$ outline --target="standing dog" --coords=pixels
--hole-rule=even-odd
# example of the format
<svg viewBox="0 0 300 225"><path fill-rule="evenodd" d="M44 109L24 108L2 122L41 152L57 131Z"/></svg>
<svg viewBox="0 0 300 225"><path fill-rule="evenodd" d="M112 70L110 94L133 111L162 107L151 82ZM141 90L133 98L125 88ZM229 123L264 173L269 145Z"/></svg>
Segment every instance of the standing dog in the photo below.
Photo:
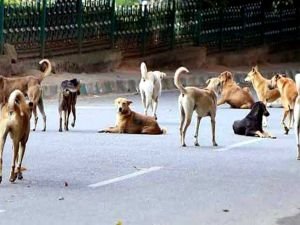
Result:
<svg viewBox="0 0 300 225"><path fill-rule="evenodd" d="M70 126L74 127L75 126L76 116L76 110L75 106L77 101L77 96L80 95L80 83L81 82L76 79L71 79L73 80L66 80L61 83L61 89L59 95L59 132L62 132L62 115L64 112L64 127L65 131L68 131L69 117L72 110L73 117L73 121Z"/></svg>
<svg viewBox="0 0 300 225"><path fill-rule="evenodd" d="M118 98L114 100L118 110L117 116L116 125L115 127L110 127L106 129L98 131L100 132L98 133L118 133L141 134L154 134L152 135L162 134L166 133L166 130L160 128L156 120L152 117L143 115L135 112L131 110L129 106L133 102L125 98Z"/></svg>
<svg viewBox="0 0 300 225"><path fill-rule="evenodd" d="M256 66L252 68L252 69L247 75L247 77L245 79L246 82L251 82L259 100L260 101L261 101L266 105L275 101L280 98L280 93L278 89L277 88L270 90L268 87L270 80L267 79L263 77L261 73L258 71L258 67ZM267 121L266 117L263 117L263 126L267 126Z"/></svg>
<svg viewBox="0 0 300 225"><path fill-rule="evenodd" d="M16 178L21 179L23 178L21 170L22 161L24 156L27 141L29 136L30 130L30 122L32 106L33 106L32 102L27 103L23 94L20 90L14 90L10 95L8 99L8 103L3 106L1 110L0 129L0 184L2 180L2 170L3 158L2 160L4 146L5 144L6 138L9 132L12 139L13 145L13 155L12 166L10 176L10 182L15 182ZM15 165L17 162L17 172L15 172Z"/></svg>
<svg viewBox="0 0 300 225"><path fill-rule="evenodd" d="M33 96L39 96L38 100L31 100L35 101L34 103L35 107L37 105L43 117L44 125L43 131L47 130L46 129L46 115L44 111L44 107L43 103L42 94L40 93L36 93L33 91L41 92L41 90L40 86L43 79L51 74L52 68L50 61L48 59L44 59L39 62L41 65L45 63L47 64L47 68L45 70L41 75L37 76L27 76L11 78L0 76L0 90L1 88L0 97L0 103L6 102L9 96L14 90L19 89L23 94ZM39 87L32 88L30 95L28 92L29 89L34 86L38 86ZM38 118L36 114L35 115L35 127L38 120Z"/></svg>
<svg viewBox="0 0 300 225"><path fill-rule="evenodd" d="M276 138L262 129L262 122L263 116L269 117L269 113L266 108L265 104L263 102L259 101L259 102L254 103L250 112L244 119L236 121L234 121L233 126L234 133L240 135L253 136L257 136L263 138Z"/></svg>
<svg viewBox="0 0 300 225"><path fill-rule="evenodd" d="M189 73L188 69L184 67L181 67L176 70L174 78L174 82L175 86L179 89L180 93L178 100L180 116L180 128L181 144L184 148L186 146L185 137L187 129L191 122L193 112L196 111L197 115L197 122L195 134L195 143L194 141L195 146L199 146L198 137L199 127L202 117L210 116L211 120L212 132L212 140L213 146L217 146L215 139L215 120L217 104L217 98L216 94L213 90L209 89L200 89L196 87L184 87L180 81L180 77L183 72Z"/></svg>
<svg viewBox="0 0 300 225"><path fill-rule="evenodd" d="M157 112L158 99L161 94L161 92L162 86L161 81L166 75L165 73L158 71L149 71L148 73L146 65L143 61L140 66L141 72L141 80L139 84L139 88L144 108L144 112L146 116L147 114L148 108L151 106L153 112L153 116L157 119L156 110Z"/></svg>
<svg viewBox="0 0 300 225"><path fill-rule="evenodd" d="M278 75L273 76L270 82L269 88L271 89L278 88L279 91L281 96L281 100L284 110L284 114L281 123L285 131L285 134L288 134L289 130L292 126L293 117L293 113L296 97L297 99L298 93L297 88L295 82L291 79L284 76L280 74L276 74ZM289 127L286 126L285 122L285 118L289 115Z"/></svg>
<svg viewBox="0 0 300 225"><path fill-rule="evenodd" d="M295 124L294 123L295 129L296 141L298 150L298 154L297 159L300 160L300 142L299 138L300 134L300 73L297 73L295 77L297 90L298 92L298 97L296 99L294 108L294 112Z"/></svg>
<svg viewBox="0 0 300 225"><path fill-rule="evenodd" d="M243 88L239 87L235 81L233 79L232 73L228 71L225 71L220 74L218 78L219 78L222 86L221 96L217 104L218 106L222 104L227 103L233 108L239 108L246 109L251 108L254 103L254 100L250 93L249 89L247 88Z"/></svg>

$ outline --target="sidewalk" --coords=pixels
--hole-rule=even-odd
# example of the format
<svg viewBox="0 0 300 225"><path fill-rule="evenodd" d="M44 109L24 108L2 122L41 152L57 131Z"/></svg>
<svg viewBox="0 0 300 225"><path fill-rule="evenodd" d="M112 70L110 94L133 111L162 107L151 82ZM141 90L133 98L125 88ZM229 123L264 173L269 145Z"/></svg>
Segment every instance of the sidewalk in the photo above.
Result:
<svg viewBox="0 0 300 225"><path fill-rule="evenodd" d="M43 93L45 98L52 98L56 97L60 89L60 84L63 80L75 78L81 80L81 93L83 96L87 95L91 96L96 95L101 95L113 93L133 93L137 91L140 79L140 72L138 67L136 70L128 71L130 70L120 70L109 73L94 73L88 74L84 73L78 74L65 73L53 74L46 78L45 79L42 84L43 88ZM191 85L201 87L206 86L205 81L211 77L217 76L221 72L228 70L234 73L236 82L243 84L245 76L251 69L251 67L242 67L228 68L221 66L214 66L201 69L202 70L190 70L190 74L182 77L182 81L184 85ZM275 73L284 73L293 78L296 73L300 73L300 62L296 63L272 64L259 66L259 69L265 77L270 78ZM163 90L170 90L175 89L173 81L174 71L167 71L161 70L167 73L167 77L163 80L162 84Z"/></svg>

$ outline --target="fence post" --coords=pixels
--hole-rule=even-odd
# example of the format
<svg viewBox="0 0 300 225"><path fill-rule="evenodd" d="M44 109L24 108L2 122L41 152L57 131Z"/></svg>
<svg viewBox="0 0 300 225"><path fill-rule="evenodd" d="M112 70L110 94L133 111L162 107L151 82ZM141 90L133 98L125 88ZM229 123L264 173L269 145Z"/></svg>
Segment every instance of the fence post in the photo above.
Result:
<svg viewBox="0 0 300 225"><path fill-rule="evenodd" d="M41 58L44 58L45 54L45 44L46 36L45 32L46 20L46 6L47 2L46 0L42 0L42 8L40 22L40 42L41 50L40 52Z"/></svg>
<svg viewBox="0 0 300 225"><path fill-rule="evenodd" d="M261 22L261 28L260 32L261 34L260 33L261 37L261 44L264 45L265 43L265 8L266 6L264 0L262 0L261 3L261 14L260 18Z"/></svg>
<svg viewBox="0 0 300 225"><path fill-rule="evenodd" d="M142 36L141 38L142 44L141 53L143 57L145 55L146 39L146 29L147 21L148 9L147 5L144 5L140 4L140 13L142 20L141 19L142 31Z"/></svg>
<svg viewBox="0 0 300 225"><path fill-rule="evenodd" d="M111 15L110 13L111 19L111 35L110 33L111 37L111 48L114 48L115 46L115 34L114 36L115 30L115 23L116 19L115 16L116 18L115 9L115 0L112 0L111 5Z"/></svg>
<svg viewBox="0 0 300 225"><path fill-rule="evenodd" d="M176 1L174 0L172 0L170 4L170 0L169 3L169 10L171 10L171 31L170 48L171 50L174 49L175 41L175 36L176 34L175 30L176 16Z"/></svg>
<svg viewBox="0 0 300 225"><path fill-rule="evenodd" d="M3 53L4 43L4 30L3 32L4 28L4 0L0 0L0 55L4 54Z"/></svg>
<svg viewBox="0 0 300 225"><path fill-rule="evenodd" d="M224 6L220 6L222 7L219 10L219 27L220 31L219 40L219 51L222 51L223 47L223 34L224 18Z"/></svg>
<svg viewBox="0 0 300 225"><path fill-rule="evenodd" d="M78 10L77 8L78 12L78 16L77 20L78 26L78 51L80 55L82 52L82 38L83 40L82 33L82 17L83 13L82 0L77 0L79 1Z"/></svg>
<svg viewBox="0 0 300 225"><path fill-rule="evenodd" d="M202 17L201 13L202 7L202 1L200 0L197 6L197 13L196 17L197 21L197 26L195 30L196 30L196 45L199 46L201 42L200 40L201 38L202 22Z"/></svg>

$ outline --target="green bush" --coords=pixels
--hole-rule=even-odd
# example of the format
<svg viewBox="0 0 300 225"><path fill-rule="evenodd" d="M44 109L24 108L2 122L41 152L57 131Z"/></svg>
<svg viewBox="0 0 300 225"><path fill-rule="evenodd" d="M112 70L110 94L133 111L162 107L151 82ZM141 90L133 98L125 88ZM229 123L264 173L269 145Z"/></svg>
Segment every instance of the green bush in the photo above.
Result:
<svg viewBox="0 0 300 225"><path fill-rule="evenodd" d="M136 4L140 2L139 0L116 0L116 4L119 5L132 5Z"/></svg>

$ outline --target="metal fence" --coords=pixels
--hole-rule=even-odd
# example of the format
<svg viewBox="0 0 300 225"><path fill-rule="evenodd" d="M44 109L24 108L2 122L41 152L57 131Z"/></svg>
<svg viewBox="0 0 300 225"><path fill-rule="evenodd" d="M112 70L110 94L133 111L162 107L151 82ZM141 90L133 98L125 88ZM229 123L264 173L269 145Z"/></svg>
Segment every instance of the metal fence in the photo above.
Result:
<svg viewBox="0 0 300 225"><path fill-rule="evenodd" d="M209 51L219 51L240 49L264 44L279 45L286 43L293 43L299 41L300 31L300 9L290 6L275 10L266 8L263 1L220 8L202 8L201 0L189 0L185 1L167 0L159 4L149 5L115 6L115 0L22 0L17 4L0 0L0 51L2 52L4 43L14 44L21 57L40 57L94 51L105 49L117 48L122 50L125 56L142 55L164 51L187 45L206 46Z"/></svg>

